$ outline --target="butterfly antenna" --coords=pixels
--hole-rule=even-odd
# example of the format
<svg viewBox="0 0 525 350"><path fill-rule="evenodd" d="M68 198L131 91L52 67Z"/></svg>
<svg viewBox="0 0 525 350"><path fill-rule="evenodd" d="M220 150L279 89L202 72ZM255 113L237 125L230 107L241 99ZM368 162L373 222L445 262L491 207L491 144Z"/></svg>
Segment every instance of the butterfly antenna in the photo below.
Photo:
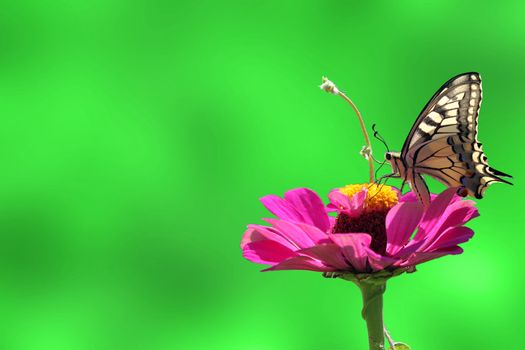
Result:
<svg viewBox="0 0 525 350"><path fill-rule="evenodd" d="M373 198L379 194L384 186L388 180L388 176L384 177L381 177L373 183L379 186L379 187L373 196L368 199L371 199ZM373 132L374 132L373 136L383 144L388 152L390 152L389 148L385 140L382 135L380 135L378 131L376 129L376 124L373 124L372 127ZM386 162L386 159L382 162L377 161L374 157L373 160L380 164L382 164L376 169L374 177L377 179L377 176L379 171L383 166ZM368 187L368 189L370 189L372 185L371 183Z"/></svg>
<svg viewBox="0 0 525 350"><path fill-rule="evenodd" d="M372 155L369 156L374 160L372 161L376 162L378 164L382 164L385 163L378 160Z"/></svg>
<svg viewBox="0 0 525 350"><path fill-rule="evenodd" d="M383 143L386 148L387 152L390 152L389 148L385 140L382 135L380 135L378 131L376 129L376 124L373 124L372 127L372 129L374 132L373 136L377 139L382 143Z"/></svg>
<svg viewBox="0 0 525 350"><path fill-rule="evenodd" d="M378 178L378 174L380 170L384 165L386 162L386 160L382 161L384 162L377 162L380 163L380 166L376 169L374 177L377 179Z"/></svg>

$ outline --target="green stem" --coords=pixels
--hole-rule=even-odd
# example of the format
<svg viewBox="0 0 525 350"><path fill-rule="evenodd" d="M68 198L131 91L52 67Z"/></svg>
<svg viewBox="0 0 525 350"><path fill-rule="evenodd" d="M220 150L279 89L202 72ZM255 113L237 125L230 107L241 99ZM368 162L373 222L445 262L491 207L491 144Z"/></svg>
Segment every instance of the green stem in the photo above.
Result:
<svg viewBox="0 0 525 350"><path fill-rule="evenodd" d="M360 288L362 293L363 303L362 316L366 322L367 326L369 342L369 350L385 350L384 341L383 307L383 294L386 288L386 281L368 280L362 280L357 283Z"/></svg>

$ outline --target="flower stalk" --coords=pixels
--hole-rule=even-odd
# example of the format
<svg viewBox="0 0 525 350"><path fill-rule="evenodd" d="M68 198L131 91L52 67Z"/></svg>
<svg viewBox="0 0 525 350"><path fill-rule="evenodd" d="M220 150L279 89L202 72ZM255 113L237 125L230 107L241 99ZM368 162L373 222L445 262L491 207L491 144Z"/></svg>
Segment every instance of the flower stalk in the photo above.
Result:
<svg viewBox="0 0 525 350"><path fill-rule="evenodd" d="M372 149L369 136L368 135L364 121L360 112L357 107L350 98L336 87L336 85L325 77L322 77L322 83L320 88L325 91L341 97L351 106L355 113L357 117L360 124L361 129L364 136L367 152L370 156L372 153ZM368 156L369 157L364 157L368 160L369 166L369 182L371 183L375 182L374 171L374 166L372 157Z"/></svg>
<svg viewBox="0 0 525 350"><path fill-rule="evenodd" d="M358 284L362 294L363 301L362 318L366 321L368 333L369 345L370 350L385 350L384 341L383 305L383 297L386 287L386 281L367 280L365 281L360 281Z"/></svg>
<svg viewBox="0 0 525 350"><path fill-rule="evenodd" d="M369 350L385 350L385 335L389 341L391 345L393 342L387 333L384 325L383 316L383 295L386 289L386 282L391 278L407 272L410 273L415 271L411 268L401 268L391 271L382 271L370 274L336 274L331 277L339 277L345 280L355 283L360 289L363 301L362 316L365 321L367 326L369 345Z"/></svg>

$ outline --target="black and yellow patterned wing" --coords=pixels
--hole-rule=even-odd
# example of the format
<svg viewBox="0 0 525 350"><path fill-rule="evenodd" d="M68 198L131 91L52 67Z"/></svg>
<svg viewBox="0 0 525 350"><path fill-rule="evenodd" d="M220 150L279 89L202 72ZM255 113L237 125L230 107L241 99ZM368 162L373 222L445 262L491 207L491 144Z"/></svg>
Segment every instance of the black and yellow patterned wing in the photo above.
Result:
<svg viewBox="0 0 525 350"><path fill-rule="evenodd" d="M419 174L426 174L431 176L448 186L461 188L460 194L481 198L489 185L496 182L510 183L500 177L512 177L491 167L487 164L487 159L477 138L477 126L478 114L482 98L482 92L481 79L478 73L465 73L453 78L443 85L425 107L412 129L400 155L407 165Z"/></svg>
<svg viewBox="0 0 525 350"><path fill-rule="evenodd" d="M481 144L475 141L466 140L456 135L429 141L418 147L417 151L414 155L415 159L414 169L416 173L429 175L449 187L458 187L463 189L457 193L464 195L469 195L481 199L488 186L496 182L511 183L506 180L501 178L501 176L509 177L511 176L496 170L490 167L487 162L487 158L483 153Z"/></svg>
<svg viewBox="0 0 525 350"><path fill-rule="evenodd" d="M430 140L440 138L444 138L460 133L463 137L474 140L477 132L477 119L482 97L481 79L478 73L464 73L453 78L446 82L434 95L423 109L413 126L403 146L401 153L402 158L405 158L410 150Z"/></svg>

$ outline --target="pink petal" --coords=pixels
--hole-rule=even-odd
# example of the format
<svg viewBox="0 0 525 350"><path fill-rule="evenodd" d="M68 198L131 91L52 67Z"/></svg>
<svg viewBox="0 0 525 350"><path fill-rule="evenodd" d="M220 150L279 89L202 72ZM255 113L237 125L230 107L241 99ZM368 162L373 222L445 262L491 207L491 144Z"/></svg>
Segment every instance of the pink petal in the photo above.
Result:
<svg viewBox="0 0 525 350"><path fill-rule="evenodd" d="M331 230L332 226L333 228L336 222L336 218L331 216L329 216L330 228L331 229L327 231L327 232Z"/></svg>
<svg viewBox="0 0 525 350"><path fill-rule="evenodd" d="M418 201L416 196L414 192L410 191L400 197L399 202L414 202Z"/></svg>
<svg viewBox="0 0 525 350"><path fill-rule="evenodd" d="M366 248L370 247L371 239L371 235L364 233L340 233L338 234L331 234L330 237L338 246L342 248L343 254L353 267L358 271L362 271L364 272L366 268L367 254Z"/></svg>
<svg viewBox="0 0 525 350"><path fill-rule="evenodd" d="M421 251L421 246L426 242L423 240L419 241L412 241L403 248L396 253L394 257L398 259L405 259L415 252L417 251Z"/></svg>
<svg viewBox="0 0 525 350"><path fill-rule="evenodd" d="M408 266L413 266L447 255L454 255L459 254L463 252L462 248L458 246L445 250L430 252L420 252L413 255L399 266L403 267Z"/></svg>
<svg viewBox="0 0 525 350"><path fill-rule="evenodd" d="M316 244L326 243L330 242L329 237L327 234L316 227L311 225L305 224L297 224L310 239Z"/></svg>
<svg viewBox="0 0 525 350"><path fill-rule="evenodd" d="M241 240L240 247L242 249L243 249L245 245L253 241L263 240L267 238L263 237L257 230L248 226L248 228L244 233Z"/></svg>
<svg viewBox="0 0 525 350"><path fill-rule="evenodd" d="M319 261L313 259L309 257L303 256L297 256L284 261L274 266L267 269L263 270L263 272L269 271L282 270L306 270L324 272L330 272L337 271L337 269L325 265Z"/></svg>
<svg viewBox="0 0 525 350"><path fill-rule="evenodd" d="M435 228L438 223L443 216L447 208L457 197L455 188L448 188L431 201L430 205L426 211L421 221L420 229L414 238L416 240L422 239L429 234L433 228Z"/></svg>
<svg viewBox="0 0 525 350"><path fill-rule="evenodd" d="M310 247L316 244L304 230L297 224L290 222L282 220L274 219L262 219L269 223L279 232L287 239L292 242L296 245L301 248L305 248Z"/></svg>
<svg viewBox="0 0 525 350"><path fill-rule="evenodd" d="M387 246L386 250L390 255L394 255L400 251L408 242L414 231L419 223L424 210L423 206L417 201L411 201L409 202L401 202L394 206L388 213L386 219L387 241Z"/></svg>
<svg viewBox="0 0 525 350"><path fill-rule="evenodd" d="M305 188L299 188L286 192L284 197L302 216L303 220L302 222L318 227L321 231L327 231L330 227L328 216L326 213L324 205L319 196L312 190Z"/></svg>
<svg viewBox="0 0 525 350"><path fill-rule="evenodd" d="M422 240L426 241L420 249L420 251L427 251L429 246L446 230L452 227L460 226L479 215L477 210L474 206L475 202L468 200L458 200L452 202L437 221L434 221L432 226L424 225L422 223L420 230L416 236L416 240Z"/></svg>
<svg viewBox="0 0 525 350"><path fill-rule="evenodd" d="M400 196L399 201L400 202L414 202L418 201L418 200L414 192L412 191L410 191ZM431 196L431 200L433 200L438 196L436 195L431 193L430 196Z"/></svg>
<svg viewBox="0 0 525 350"><path fill-rule="evenodd" d="M359 212L364 208L364 204L366 200L368 190L364 187L363 190L353 195L350 201L350 207L349 209L353 211L359 211Z"/></svg>
<svg viewBox="0 0 525 350"><path fill-rule="evenodd" d="M346 195L340 192L339 189L332 190L328 195L331 202L331 207L335 208L339 212L344 212L349 215L353 217L357 216L363 211L367 193L366 187L363 187L362 191L355 194L350 198Z"/></svg>
<svg viewBox="0 0 525 350"><path fill-rule="evenodd" d="M335 212L339 210L339 208L337 208L333 203L329 203L326 205L326 209L327 213L330 213ZM329 216L329 218L333 218L331 217Z"/></svg>
<svg viewBox="0 0 525 350"><path fill-rule="evenodd" d="M336 189L329 192L328 197L330 201L329 207L332 207L336 209L334 210L340 210L344 208L349 208L350 206L350 200L347 195L346 195L342 193L337 189Z"/></svg>
<svg viewBox="0 0 525 350"><path fill-rule="evenodd" d="M265 207L273 214L277 217L284 220L288 220L300 222L302 221L302 215L298 211L292 204L285 200L275 195L268 195L259 199Z"/></svg>
<svg viewBox="0 0 525 350"><path fill-rule="evenodd" d="M248 228L243 235L241 242L241 250L247 244L253 242L264 240L271 240L275 241L280 244L287 247L292 250L296 250L300 248L299 247L283 236L283 235L273 228L264 226L256 225L248 225Z"/></svg>
<svg viewBox="0 0 525 350"><path fill-rule="evenodd" d="M392 265L398 261L398 259L381 255L375 252L371 249L367 247L365 250L367 254L369 264L373 271L377 271L382 270Z"/></svg>
<svg viewBox="0 0 525 350"><path fill-rule="evenodd" d="M318 245L298 251L298 253L310 256L316 259L321 261L325 264L331 266L340 270L347 270L351 267L346 263L340 247L335 244L321 244L323 245Z"/></svg>
<svg viewBox="0 0 525 350"><path fill-rule="evenodd" d="M455 246L461 243L468 241L474 234L473 230L467 227L460 226L458 227L451 227L446 230L435 239L425 250L429 252L432 251L446 249L452 246Z"/></svg>
<svg viewBox="0 0 525 350"><path fill-rule="evenodd" d="M439 233L445 230L450 227L459 226L464 224L474 218L478 217L479 214L474 202L470 200L463 200L452 203L447 209L443 216L436 225L433 231Z"/></svg>
<svg viewBox="0 0 525 350"><path fill-rule="evenodd" d="M243 249L243 256L247 259L251 261L256 263L269 264L275 264L283 261L292 257L297 256L295 252L274 241L268 240L259 241L246 244Z"/></svg>

